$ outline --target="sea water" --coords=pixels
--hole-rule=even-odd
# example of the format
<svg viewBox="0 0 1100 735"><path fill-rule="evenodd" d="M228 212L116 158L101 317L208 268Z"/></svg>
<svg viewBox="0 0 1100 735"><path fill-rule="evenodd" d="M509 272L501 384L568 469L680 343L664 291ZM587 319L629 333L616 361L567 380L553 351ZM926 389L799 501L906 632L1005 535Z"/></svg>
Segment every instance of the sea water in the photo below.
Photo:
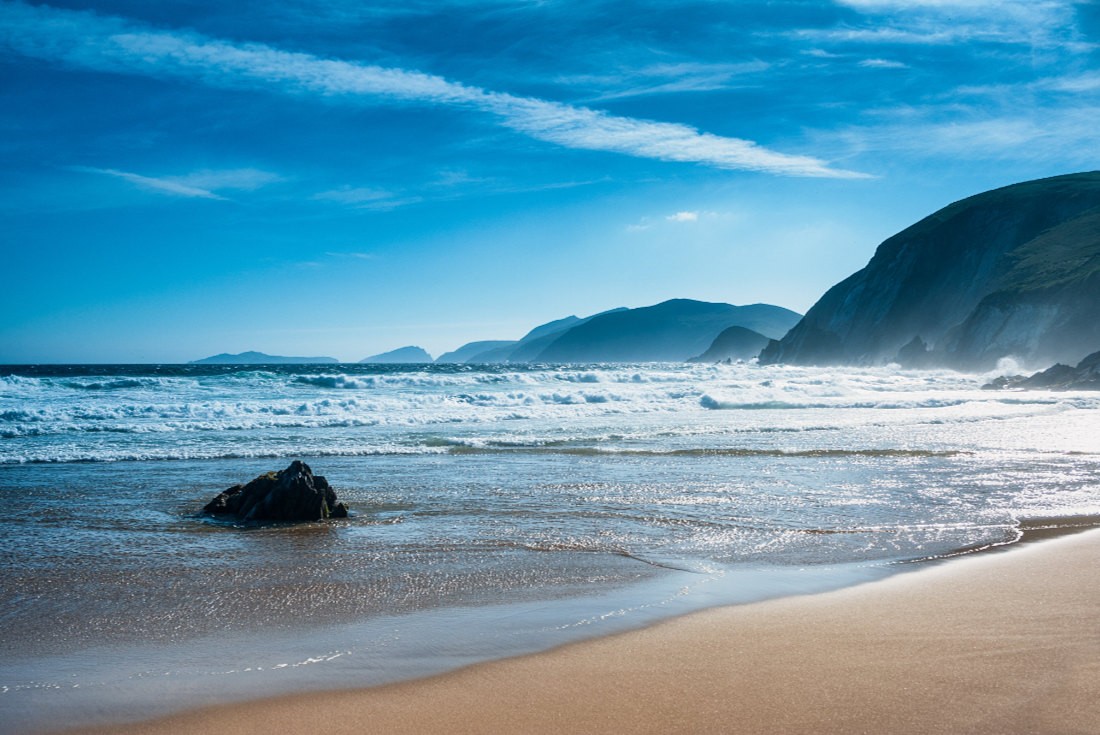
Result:
<svg viewBox="0 0 1100 735"><path fill-rule="evenodd" d="M184 707L284 692L368 685L417 676L637 626L703 607L844 586L912 567L909 563L1017 541L1022 522L1087 523L1100 511L1100 393L981 391L988 376L941 371L651 364L567 366L22 366L0 370L0 730L29 731L148 717ZM346 521L242 527L198 513L217 492L303 458L353 509Z"/></svg>

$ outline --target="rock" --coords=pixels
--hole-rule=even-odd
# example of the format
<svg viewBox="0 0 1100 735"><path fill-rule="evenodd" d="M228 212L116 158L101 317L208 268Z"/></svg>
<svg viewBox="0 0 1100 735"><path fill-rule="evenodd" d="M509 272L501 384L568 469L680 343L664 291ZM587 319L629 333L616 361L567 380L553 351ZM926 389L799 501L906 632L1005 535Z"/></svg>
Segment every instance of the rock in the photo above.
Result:
<svg viewBox="0 0 1100 735"><path fill-rule="evenodd" d="M1047 369L1036 373L1020 382L1017 387L1036 389L1056 388L1073 382L1076 377L1076 372L1074 368L1068 365L1058 363Z"/></svg>
<svg viewBox="0 0 1100 735"><path fill-rule="evenodd" d="M894 361L906 368L923 368L932 364L931 353L927 345L918 334L909 342L899 349Z"/></svg>
<svg viewBox="0 0 1100 735"><path fill-rule="evenodd" d="M1003 390L1018 387L1019 383L1026 378L1022 375L1013 375L1011 376L1000 376L982 386L981 390Z"/></svg>
<svg viewBox="0 0 1100 735"><path fill-rule="evenodd" d="M1100 350L1087 356L1075 367L1059 363L1043 371L1038 372L1029 377L1020 376L1000 377L982 387L987 390L1013 389L1078 390L1100 390Z"/></svg>
<svg viewBox="0 0 1100 735"><path fill-rule="evenodd" d="M243 485L235 485L222 492L203 508L203 512L212 515L232 515L243 522L272 521L312 521L330 518L347 518L348 510L345 504L337 501L336 494L323 476L315 476L308 465L296 459L284 470L262 475Z"/></svg>
<svg viewBox="0 0 1100 735"><path fill-rule="evenodd" d="M690 363L718 363L725 362L730 365L734 361L748 360L756 357L771 340L767 337L757 332L738 326L731 326L719 333L704 354L686 360Z"/></svg>

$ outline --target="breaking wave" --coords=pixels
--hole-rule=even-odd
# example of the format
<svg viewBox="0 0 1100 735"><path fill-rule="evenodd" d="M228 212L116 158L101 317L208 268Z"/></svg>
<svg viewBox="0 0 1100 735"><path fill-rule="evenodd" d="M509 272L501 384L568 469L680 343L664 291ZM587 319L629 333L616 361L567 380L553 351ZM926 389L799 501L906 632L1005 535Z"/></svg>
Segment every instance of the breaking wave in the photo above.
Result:
<svg viewBox="0 0 1100 735"><path fill-rule="evenodd" d="M859 430L897 425L934 427L967 425L1055 415L1068 410L1100 408L1100 395L1041 393L1027 394L980 391L982 377L946 372L916 373L886 369L830 370L788 367L671 365L541 366L433 366L410 369L347 365L339 370L298 366L260 370L229 370L221 366L52 366L47 371L0 375L0 463L39 461L116 461L122 459L188 458L372 453L399 446L402 453L441 452L420 434L455 426L452 454L498 451L529 451L578 455L686 456L817 456L814 452L851 451ZM766 446L727 447L713 437L757 436ZM782 445L761 438L790 434Z"/></svg>

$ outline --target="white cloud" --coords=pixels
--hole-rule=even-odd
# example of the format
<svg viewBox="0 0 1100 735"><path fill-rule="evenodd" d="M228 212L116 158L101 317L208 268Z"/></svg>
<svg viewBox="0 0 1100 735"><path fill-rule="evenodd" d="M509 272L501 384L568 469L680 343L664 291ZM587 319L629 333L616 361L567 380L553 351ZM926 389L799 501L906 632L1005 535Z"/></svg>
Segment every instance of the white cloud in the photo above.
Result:
<svg viewBox="0 0 1100 735"><path fill-rule="evenodd" d="M656 216L644 216L634 223L626 226L626 231L633 233L642 232L659 227L671 227L679 225L704 222L731 221L736 218L732 213L707 210L681 210L668 215ZM672 223L667 225L662 223Z"/></svg>
<svg viewBox="0 0 1100 735"><path fill-rule="evenodd" d="M211 190L231 189L245 191L253 191L268 185L284 181L283 177L277 174L251 168L216 170L202 170L178 177L171 177L173 181L188 186Z"/></svg>
<svg viewBox="0 0 1100 735"><path fill-rule="evenodd" d="M883 111L884 123L849 129L840 134L853 150L902 153L921 157L944 156L956 160L979 160L1062 161L1066 165L1096 166L1096 151L1100 149L1100 130L1095 123L1100 117L1100 108L1092 104L1070 109L1039 109L998 116L994 113L933 107L898 110L893 116Z"/></svg>
<svg viewBox="0 0 1100 735"><path fill-rule="evenodd" d="M329 257L343 259L366 260L375 260L379 257L376 253L355 251L345 252L328 251L324 254Z"/></svg>
<svg viewBox="0 0 1100 735"><path fill-rule="evenodd" d="M565 85L602 88L606 90L594 97L595 101L621 100L626 98L655 95L713 91L732 88L744 84L742 78L757 75L771 68L771 64L758 60L735 63L712 63L689 61L645 65L638 67L621 67L609 73L560 76L556 81Z"/></svg>
<svg viewBox="0 0 1100 735"><path fill-rule="evenodd" d="M850 8L869 18L874 24L867 27L841 27L830 29L810 29L798 31L796 35L811 40L839 42L913 44L939 45L973 40L1038 47L1061 47L1068 50L1083 50L1075 24L1075 3L1070 0L834 0L837 4Z"/></svg>
<svg viewBox="0 0 1100 735"><path fill-rule="evenodd" d="M1100 90L1100 72L1092 72L1083 74L1058 77L1041 80L1033 85L1034 88L1074 94L1093 92Z"/></svg>
<svg viewBox="0 0 1100 735"><path fill-rule="evenodd" d="M217 200L224 200L225 198L216 194L210 190L186 184L171 178L156 178L119 170L89 167L71 167L72 170L76 171L106 175L124 180L141 188L163 194L188 198L199 198Z"/></svg>
<svg viewBox="0 0 1100 735"><path fill-rule="evenodd" d="M819 158L775 152L751 141L705 133L687 125L623 117L562 103L487 91L416 71L326 59L307 54L283 51L261 44L237 44L209 39L196 34L152 31L120 19L18 3L0 3L0 44L29 56L59 61L78 67L115 72L183 77L222 87L258 86L288 93L447 106L495 115L507 128L542 141L574 149L614 152L637 157L794 176L846 178L862 177L857 173L833 168Z"/></svg>
<svg viewBox="0 0 1100 735"><path fill-rule="evenodd" d="M276 174L255 169L203 170L180 176L153 177L111 168L102 168L82 166L70 166L69 170L86 173L100 174L121 179L146 190L168 195L189 198L199 198L226 201L225 197L215 193L220 189L231 189L251 191L284 179Z"/></svg>
<svg viewBox="0 0 1100 735"><path fill-rule="evenodd" d="M993 12L1002 12L1006 9L1029 9L1033 12L1065 7L1068 3L1045 0L835 0L838 4L848 6L866 12L876 12L921 9L941 10L953 13L964 12L988 13Z"/></svg>
<svg viewBox="0 0 1100 735"><path fill-rule="evenodd" d="M858 65L862 67L869 68L896 69L909 68L907 64L897 61L878 58L862 59Z"/></svg>
<svg viewBox="0 0 1100 735"><path fill-rule="evenodd" d="M366 187L355 187L345 186L336 189L324 191L313 195L311 199L318 201L333 203L356 209L376 211L388 211L424 201L421 196L402 196L394 192Z"/></svg>
<svg viewBox="0 0 1100 735"><path fill-rule="evenodd" d="M345 186L332 190L324 191L313 195L311 199L322 201L328 201L351 206L373 203L391 199L395 196L389 191L364 187L355 187Z"/></svg>

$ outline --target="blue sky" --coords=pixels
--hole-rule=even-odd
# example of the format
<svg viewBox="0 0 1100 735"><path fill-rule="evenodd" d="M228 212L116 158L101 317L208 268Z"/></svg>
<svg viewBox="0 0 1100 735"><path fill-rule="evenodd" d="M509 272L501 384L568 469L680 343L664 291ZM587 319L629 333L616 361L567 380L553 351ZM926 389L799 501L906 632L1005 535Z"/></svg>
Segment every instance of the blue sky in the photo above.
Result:
<svg viewBox="0 0 1100 735"><path fill-rule="evenodd" d="M863 265L881 240L953 200L1017 181L1100 167L1100 4L1041 0L638 1L566 0L243 1L230 3L193 0L28 3L0 1L0 245L7 277L0 293L0 362L176 362L224 351L333 356L349 361L411 343L438 354L473 339L514 339L541 321L681 297L735 303L770 302L803 312L830 286Z"/></svg>

